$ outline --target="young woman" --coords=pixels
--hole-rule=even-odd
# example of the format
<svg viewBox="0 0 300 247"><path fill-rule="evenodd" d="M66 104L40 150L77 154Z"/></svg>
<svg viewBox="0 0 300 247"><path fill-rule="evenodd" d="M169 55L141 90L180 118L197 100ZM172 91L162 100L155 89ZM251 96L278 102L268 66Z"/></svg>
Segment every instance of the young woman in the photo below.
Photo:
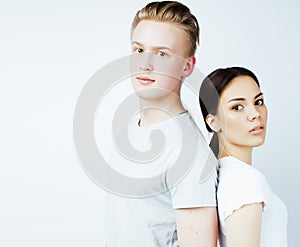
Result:
<svg viewBox="0 0 300 247"><path fill-rule="evenodd" d="M220 227L219 232L219 242L221 247L277 247L287 247L287 211L285 205L271 190L263 174L252 166L252 148L262 145L265 139L268 113L257 77L249 70L239 67L233 67L224 69L217 69L205 78L200 89L200 105L208 131L213 132L211 147L219 160L218 169L219 181L217 193L218 209Z"/></svg>

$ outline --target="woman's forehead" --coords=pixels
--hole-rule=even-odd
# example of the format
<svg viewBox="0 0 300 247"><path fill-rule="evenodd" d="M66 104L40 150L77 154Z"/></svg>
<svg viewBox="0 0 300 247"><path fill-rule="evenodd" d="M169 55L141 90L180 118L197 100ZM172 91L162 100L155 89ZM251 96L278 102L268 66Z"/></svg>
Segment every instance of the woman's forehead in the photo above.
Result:
<svg viewBox="0 0 300 247"><path fill-rule="evenodd" d="M235 78L224 88L224 89L221 95L221 100L226 102L230 100L232 98L239 98L252 99L261 91L255 80L249 76L240 76Z"/></svg>

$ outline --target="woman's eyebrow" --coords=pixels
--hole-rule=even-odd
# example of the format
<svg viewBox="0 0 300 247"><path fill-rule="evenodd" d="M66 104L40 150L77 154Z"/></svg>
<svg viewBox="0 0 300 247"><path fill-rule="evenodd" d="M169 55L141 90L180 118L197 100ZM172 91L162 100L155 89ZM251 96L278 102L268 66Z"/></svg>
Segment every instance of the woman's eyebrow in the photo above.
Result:
<svg viewBox="0 0 300 247"><path fill-rule="evenodd" d="M234 98L230 99L227 103L234 101L245 101L246 99L241 97L239 98ZM261 92L255 96L254 99L255 99L263 95L263 93Z"/></svg>
<svg viewBox="0 0 300 247"><path fill-rule="evenodd" d="M245 98L234 98L230 99L227 103L234 101L245 101Z"/></svg>
<svg viewBox="0 0 300 247"><path fill-rule="evenodd" d="M263 93L261 92L255 96L254 99L255 99L263 95Z"/></svg>

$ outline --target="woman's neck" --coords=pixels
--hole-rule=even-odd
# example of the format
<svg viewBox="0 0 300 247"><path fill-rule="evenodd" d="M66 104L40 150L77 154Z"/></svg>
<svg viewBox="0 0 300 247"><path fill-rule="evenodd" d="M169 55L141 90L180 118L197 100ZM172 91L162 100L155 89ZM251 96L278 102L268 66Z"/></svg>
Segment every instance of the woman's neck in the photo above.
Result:
<svg viewBox="0 0 300 247"><path fill-rule="evenodd" d="M229 147L225 145L220 145L220 143L219 142L219 147L221 147L219 151L219 158L228 157L228 156L232 156L250 165L252 165L252 152L253 148L251 147Z"/></svg>

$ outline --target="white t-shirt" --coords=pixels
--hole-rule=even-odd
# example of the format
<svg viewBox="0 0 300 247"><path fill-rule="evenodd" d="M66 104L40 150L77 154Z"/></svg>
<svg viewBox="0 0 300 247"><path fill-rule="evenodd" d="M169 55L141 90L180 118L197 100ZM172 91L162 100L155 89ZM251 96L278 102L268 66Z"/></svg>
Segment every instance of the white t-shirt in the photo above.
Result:
<svg viewBox="0 0 300 247"><path fill-rule="evenodd" d="M260 244L261 247L287 247L287 209L281 199L272 192L268 184L264 175L258 170L234 157L225 157L220 159L219 160L219 182L217 192L218 210L220 227L219 232L219 243L221 247L226 247L225 219L244 205L248 204L264 202L264 206L262 216L261 239Z"/></svg>
<svg viewBox="0 0 300 247"><path fill-rule="evenodd" d="M124 193L107 193L107 231L106 238L108 247L138 246L151 247L158 246L169 247L178 246L175 214L174 209L184 208L217 206L215 193L216 185L216 170L217 162L203 136L190 115L186 112L175 117L155 124L139 127L137 118L133 120L128 129L128 135L131 143L137 150L144 151L150 150L152 145L158 144L159 139L152 142L150 137L154 130L159 130L164 135L162 152L153 159L143 164L138 164L119 154L115 151L110 162L111 167L126 176L143 180L153 176L159 176L159 186L150 182L147 187L137 186L137 190L133 186L123 189ZM130 197L125 193L130 189ZM187 157L190 153L194 157ZM182 149L186 151L181 153Z"/></svg>

